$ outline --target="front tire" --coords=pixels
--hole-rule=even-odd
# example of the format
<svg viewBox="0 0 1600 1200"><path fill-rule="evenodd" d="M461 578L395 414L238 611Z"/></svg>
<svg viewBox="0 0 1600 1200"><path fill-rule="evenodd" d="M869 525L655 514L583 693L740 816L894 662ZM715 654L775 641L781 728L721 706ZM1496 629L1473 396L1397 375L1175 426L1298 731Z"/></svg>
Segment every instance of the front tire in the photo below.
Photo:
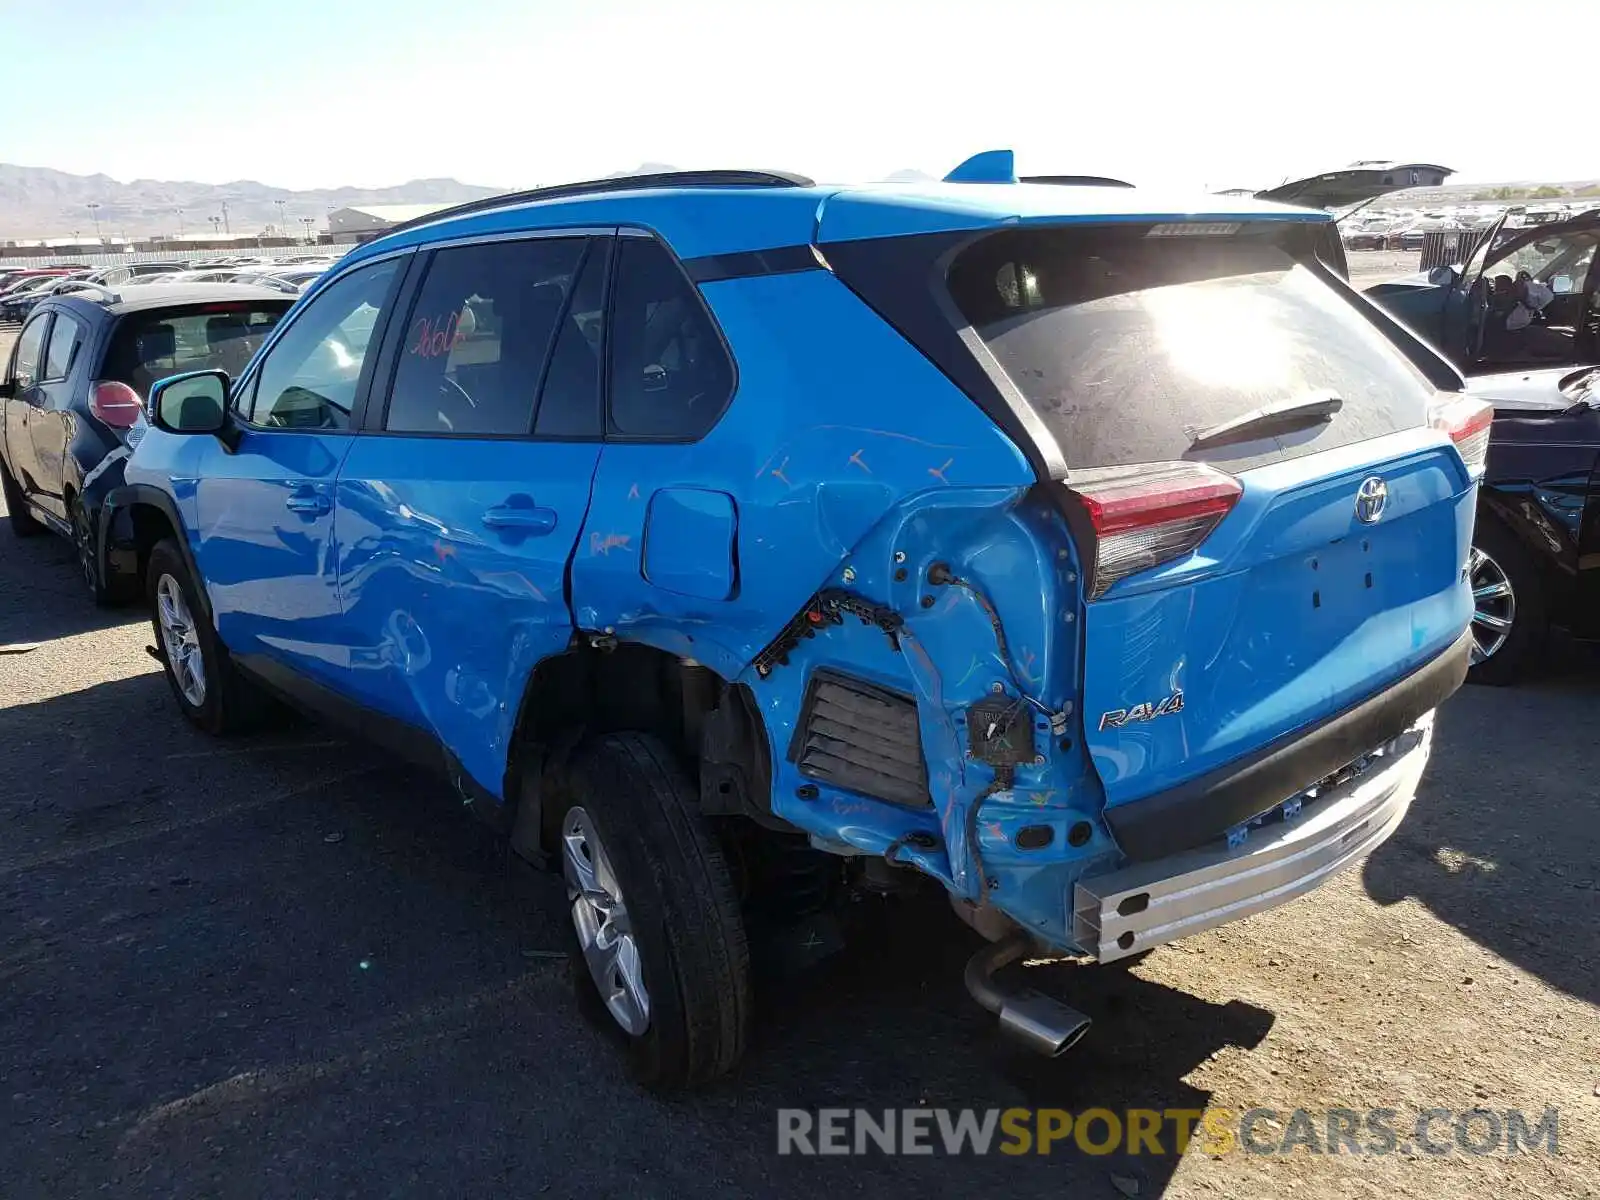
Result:
<svg viewBox="0 0 1600 1200"><path fill-rule="evenodd" d="M1481 516L1474 534L1469 567L1474 597L1472 664L1467 675L1470 683L1501 687L1517 681L1535 664L1545 648L1549 630L1543 583L1536 562L1518 539L1499 521Z"/></svg>
<svg viewBox="0 0 1600 1200"><path fill-rule="evenodd" d="M171 690L186 719L209 734L220 736L243 731L258 722L266 703L260 693L235 670L200 601L198 586L175 542L169 539L157 544L150 553L146 583L156 644Z"/></svg>
<svg viewBox="0 0 1600 1200"><path fill-rule="evenodd" d="M634 1080L654 1090L668 1092L704 1083L731 1071L743 1053L751 1009L748 946L732 877L716 838L698 810L697 791L687 774L659 739L639 733L615 733L583 742L552 791L556 803L547 811L566 882L574 941L573 974L581 1008L622 1044Z"/></svg>
<svg viewBox="0 0 1600 1200"><path fill-rule="evenodd" d="M44 527L28 510L21 488L4 463L0 460L0 492L3 496L12 534L19 538L35 536L44 531Z"/></svg>

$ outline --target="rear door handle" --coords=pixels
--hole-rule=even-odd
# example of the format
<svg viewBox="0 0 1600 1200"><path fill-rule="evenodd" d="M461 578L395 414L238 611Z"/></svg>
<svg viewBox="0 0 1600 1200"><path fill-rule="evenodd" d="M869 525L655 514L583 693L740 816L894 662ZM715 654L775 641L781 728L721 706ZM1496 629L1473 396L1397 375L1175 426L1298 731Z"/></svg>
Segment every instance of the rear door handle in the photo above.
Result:
<svg viewBox="0 0 1600 1200"><path fill-rule="evenodd" d="M286 507L291 511L302 514L321 515L331 511L332 503L326 495L308 490L294 492L285 501Z"/></svg>
<svg viewBox="0 0 1600 1200"><path fill-rule="evenodd" d="M515 532L530 536L544 535L553 532L557 523L557 514L555 510L535 506L529 497L513 496L505 503L489 509L482 515L482 524L491 530Z"/></svg>

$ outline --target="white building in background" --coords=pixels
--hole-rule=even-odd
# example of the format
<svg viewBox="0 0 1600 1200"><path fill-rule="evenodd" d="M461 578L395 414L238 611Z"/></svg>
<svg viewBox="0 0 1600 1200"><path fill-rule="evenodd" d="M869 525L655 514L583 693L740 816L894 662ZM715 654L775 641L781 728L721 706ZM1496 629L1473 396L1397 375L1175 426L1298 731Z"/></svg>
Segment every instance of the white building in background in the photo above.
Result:
<svg viewBox="0 0 1600 1200"><path fill-rule="evenodd" d="M334 242L364 241L394 226L452 206L449 204L438 203L434 204L353 206L332 210L328 216L328 228Z"/></svg>

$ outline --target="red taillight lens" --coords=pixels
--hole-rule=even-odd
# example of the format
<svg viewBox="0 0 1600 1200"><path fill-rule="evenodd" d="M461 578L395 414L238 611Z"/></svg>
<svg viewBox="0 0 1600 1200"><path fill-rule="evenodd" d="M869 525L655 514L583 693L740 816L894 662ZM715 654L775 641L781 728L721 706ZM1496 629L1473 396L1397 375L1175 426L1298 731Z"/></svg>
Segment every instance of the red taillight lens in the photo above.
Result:
<svg viewBox="0 0 1600 1200"><path fill-rule="evenodd" d="M92 414L109 427L116 429L129 429L137 422L143 411L142 400L136 391L127 384L116 381L100 381L93 384L91 390L90 407Z"/></svg>
<svg viewBox="0 0 1600 1200"><path fill-rule="evenodd" d="M1177 462L1071 473L1068 484L1081 501L1096 538L1093 575L1088 596L1093 600L1120 579L1192 552L1234 506L1244 490L1236 479L1204 464Z"/></svg>
<svg viewBox="0 0 1600 1200"><path fill-rule="evenodd" d="M1436 403L1430 411L1430 425L1447 433L1470 471L1477 473L1483 470L1486 463L1494 413L1492 405L1466 396L1459 396Z"/></svg>

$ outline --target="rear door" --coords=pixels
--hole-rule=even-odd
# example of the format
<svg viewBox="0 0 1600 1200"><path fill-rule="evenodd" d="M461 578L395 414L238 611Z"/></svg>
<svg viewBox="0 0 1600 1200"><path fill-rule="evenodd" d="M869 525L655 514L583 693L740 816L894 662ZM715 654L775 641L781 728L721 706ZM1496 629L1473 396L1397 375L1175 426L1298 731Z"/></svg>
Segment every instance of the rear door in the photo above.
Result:
<svg viewBox="0 0 1600 1200"><path fill-rule="evenodd" d="M323 291L287 323L234 391L237 436L232 447L208 438L194 460L196 478L173 483L194 488L199 560L219 630L230 651L287 687L296 684L283 670L338 688L346 670L333 538L334 481L353 439L352 413L368 382L376 355L375 332L398 287L404 260L393 258L355 268ZM171 323L165 323L168 343L179 340ZM204 324L193 336L205 340Z"/></svg>
<svg viewBox="0 0 1600 1200"><path fill-rule="evenodd" d="M40 379L41 405L29 411L28 428L32 445L40 505L61 519L67 519L65 496L65 456L73 436L78 416L74 408L75 379L81 379L82 354L90 332L82 321L68 312L57 310L41 362Z"/></svg>
<svg viewBox="0 0 1600 1200"><path fill-rule="evenodd" d="M601 331L610 237L559 235L444 247L419 264L420 280L406 314L387 338L385 385L375 389L367 425L340 472L337 493L340 586L349 636L350 685L363 705L431 734L482 789L501 796L507 752L523 684L539 660L567 649L574 631L565 591L567 565L582 528L600 448Z"/></svg>
<svg viewBox="0 0 1600 1200"><path fill-rule="evenodd" d="M1083 558L1084 715L1088 744L1111 806L1160 793L1369 697L1449 646L1466 628L1471 599L1459 580L1472 524L1474 487L1460 455L1429 424L1433 388L1315 266L1315 231L1286 223L1063 227L994 233L963 252L949 273L950 292L983 345L1054 435L1067 464L1064 494Z"/></svg>
<svg viewBox="0 0 1600 1200"><path fill-rule="evenodd" d="M32 412L44 402L44 395L39 383L48 334L50 315L47 311L35 313L23 327L11 356L7 379L10 386L5 401L4 427L6 457L10 472L25 495L35 498L37 469L29 427Z"/></svg>

